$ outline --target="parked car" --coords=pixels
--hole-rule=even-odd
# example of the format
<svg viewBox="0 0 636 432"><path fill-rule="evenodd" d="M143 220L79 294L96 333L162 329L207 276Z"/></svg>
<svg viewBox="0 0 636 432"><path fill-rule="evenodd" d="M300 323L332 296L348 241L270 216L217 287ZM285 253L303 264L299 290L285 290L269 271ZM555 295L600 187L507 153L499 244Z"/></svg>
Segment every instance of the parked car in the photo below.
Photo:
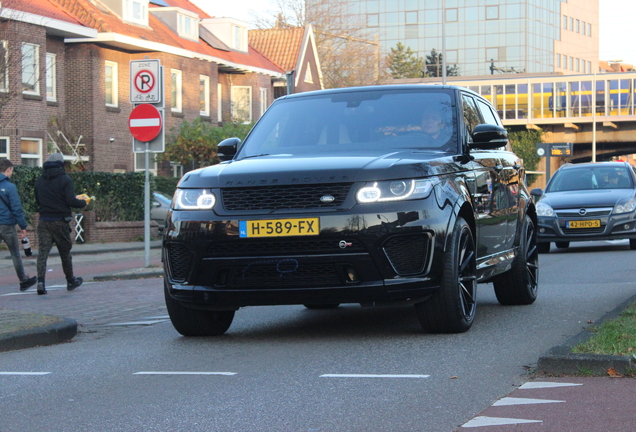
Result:
<svg viewBox="0 0 636 432"><path fill-rule="evenodd" d="M172 198L165 194L160 192L153 192L153 196L151 204L150 213L150 219L156 221L158 225L159 232L163 231L168 212L170 209Z"/></svg>
<svg viewBox="0 0 636 432"><path fill-rule="evenodd" d="M560 167L547 184L545 191L541 189L532 189L531 194L537 197L538 230L537 237L539 251L543 253L550 252L550 242L554 242L557 248L568 248L571 241L618 240L629 239L631 250L636 249L636 178L634 170L631 165L625 162L599 162L597 163L567 164Z"/></svg>
<svg viewBox="0 0 636 432"><path fill-rule="evenodd" d="M171 322L179 333L190 336L223 334L230 326L236 310L244 306L304 304L308 309L334 308L344 303L413 305L422 327L429 332L467 332L475 318L477 282L493 282L498 302L508 305L531 304L538 295L535 206L522 180L525 174L519 158L511 151L506 131L489 101L463 87L412 85L336 89L282 96L275 101L243 141L230 137L218 145L219 164L189 172L179 182L163 239L165 298Z"/></svg>

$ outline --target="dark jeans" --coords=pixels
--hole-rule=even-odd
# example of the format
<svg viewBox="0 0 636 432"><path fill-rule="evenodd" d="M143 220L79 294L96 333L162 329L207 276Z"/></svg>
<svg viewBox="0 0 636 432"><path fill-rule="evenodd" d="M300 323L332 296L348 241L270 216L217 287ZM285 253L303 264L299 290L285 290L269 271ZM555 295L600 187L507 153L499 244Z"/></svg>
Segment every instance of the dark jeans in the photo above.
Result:
<svg viewBox="0 0 636 432"><path fill-rule="evenodd" d="M20 253L20 249L18 237L15 225L0 225L0 241L4 241L7 245L10 251L16 273L20 282L24 282L28 279L25 273Z"/></svg>
<svg viewBox="0 0 636 432"><path fill-rule="evenodd" d="M47 221L39 220L37 230L39 244L37 262L37 274L39 282L44 282L46 273L47 262L48 256L54 243L60 255L63 271L66 277L67 281L72 281L74 278L71 253L72 244L69 223L64 221Z"/></svg>

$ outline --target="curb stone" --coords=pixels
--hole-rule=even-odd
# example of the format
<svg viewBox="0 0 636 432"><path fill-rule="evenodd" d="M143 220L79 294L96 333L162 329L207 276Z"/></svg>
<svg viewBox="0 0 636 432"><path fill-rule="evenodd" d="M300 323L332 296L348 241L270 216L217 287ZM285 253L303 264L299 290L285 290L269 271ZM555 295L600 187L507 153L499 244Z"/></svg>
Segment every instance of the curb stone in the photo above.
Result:
<svg viewBox="0 0 636 432"><path fill-rule="evenodd" d="M540 357L537 364L536 372L557 375L573 375L581 372L606 375L608 369L613 368L619 373L623 374L636 368L636 357L617 355L608 355L573 353L572 349L577 345L586 341L595 335L588 328L577 335L566 340L564 344L553 347ZM593 324L597 327L606 322L619 317L621 313L636 301L636 296L633 296Z"/></svg>
<svg viewBox="0 0 636 432"><path fill-rule="evenodd" d="M0 334L0 352L3 352L56 344L69 341L77 334L77 323L74 319L48 316L41 317L52 323L42 326L36 326L11 332Z"/></svg>

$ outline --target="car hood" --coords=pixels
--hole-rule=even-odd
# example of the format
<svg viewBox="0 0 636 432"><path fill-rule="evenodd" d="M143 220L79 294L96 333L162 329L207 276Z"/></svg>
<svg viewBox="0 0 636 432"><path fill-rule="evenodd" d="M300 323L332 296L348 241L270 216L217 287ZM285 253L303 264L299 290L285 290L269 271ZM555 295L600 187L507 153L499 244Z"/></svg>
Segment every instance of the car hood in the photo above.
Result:
<svg viewBox="0 0 636 432"><path fill-rule="evenodd" d="M178 185L183 188L203 188L259 186L370 181L377 181L401 178L418 178L461 170L461 166L453 161L453 157L446 154L409 150L396 152L373 154L369 152L362 154L351 153L325 156L308 156L304 157L288 155L263 156L231 161L189 172Z"/></svg>
<svg viewBox="0 0 636 432"><path fill-rule="evenodd" d="M563 192L546 192L540 201L548 204L554 209L576 208L587 207L612 207L621 199L634 197L634 189L597 189L595 190L565 191Z"/></svg>

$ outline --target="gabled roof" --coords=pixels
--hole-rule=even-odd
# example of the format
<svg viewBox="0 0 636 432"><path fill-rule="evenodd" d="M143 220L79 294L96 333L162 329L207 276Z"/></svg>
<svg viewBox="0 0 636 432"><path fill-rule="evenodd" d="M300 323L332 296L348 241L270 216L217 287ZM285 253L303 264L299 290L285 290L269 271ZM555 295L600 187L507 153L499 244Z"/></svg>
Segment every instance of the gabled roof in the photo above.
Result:
<svg viewBox="0 0 636 432"><path fill-rule="evenodd" d="M19 0L2 0L1 4L3 8L6 8L46 17L75 24L81 24L79 21L55 5L47 1Z"/></svg>
<svg viewBox="0 0 636 432"><path fill-rule="evenodd" d="M248 31L250 44L285 71L290 71L296 68L303 40L305 29L302 27L287 27L258 30L252 30Z"/></svg>
<svg viewBox="0 0 636 432"><path fill-rule="evenodd" d="M179 37L175 32L149 12L148 26L126 22L97 1L83 0L8 0L19 4L19 10L34 10L38 8L39 14L45 17L64 16L76 23L97 30L98 34L95 38L65 39L66 43L99 43L134 52L146 52L159 51L187 57L194 57L219 63L237 70L244 70L278 76L285 74L283 70L256 50L250 48L247 53L235 51L228 51L215 48L201 39L194 41ZM199 14L200 18L209 18L209 15L187 0L163 0L171 6L184 8ZM7 0L3 0L3 7Z"/></svg>

